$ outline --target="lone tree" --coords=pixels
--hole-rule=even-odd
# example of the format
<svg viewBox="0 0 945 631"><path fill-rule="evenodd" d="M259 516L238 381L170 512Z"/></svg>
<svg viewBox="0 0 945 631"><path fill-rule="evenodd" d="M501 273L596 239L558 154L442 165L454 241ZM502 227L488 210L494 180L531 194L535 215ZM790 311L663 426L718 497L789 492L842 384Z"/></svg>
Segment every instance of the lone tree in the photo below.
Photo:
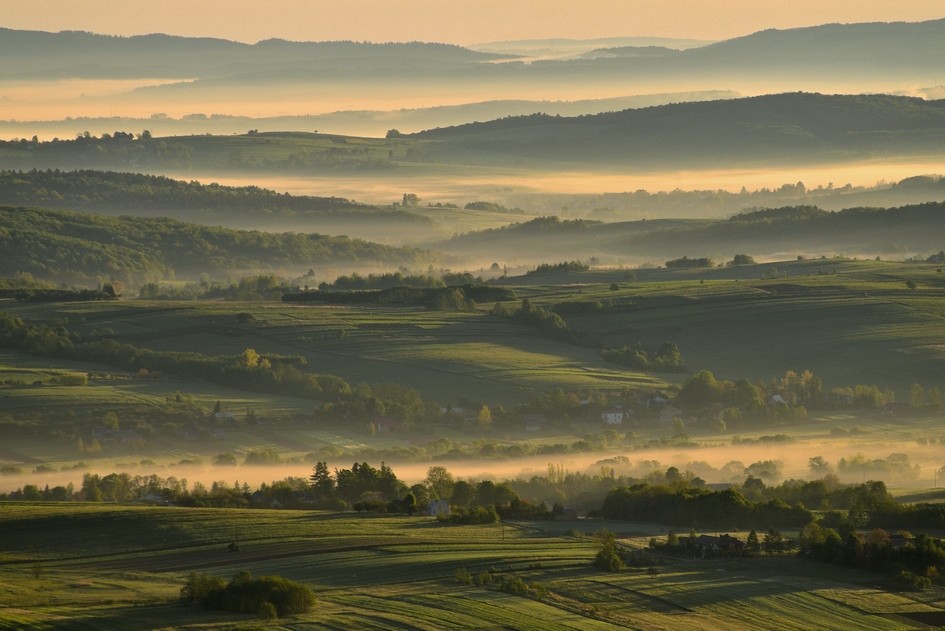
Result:
<svg viewBox="0 0 945 631"><path fill-rule="evenodd" d="M606 529L603 529L594 535L594 540L599 550L594 561L594 566L606 571L613 572L619 572L623 567L623 563L616 549L616 535Z"/></svg>
<svg viewBox="0 0 945 631"><path fill-rule="evenodd" d="M753 265L757 263L750 255L742 254L737 254L733 256L733 260L727 263L728 266L738 266Z"/></svg>

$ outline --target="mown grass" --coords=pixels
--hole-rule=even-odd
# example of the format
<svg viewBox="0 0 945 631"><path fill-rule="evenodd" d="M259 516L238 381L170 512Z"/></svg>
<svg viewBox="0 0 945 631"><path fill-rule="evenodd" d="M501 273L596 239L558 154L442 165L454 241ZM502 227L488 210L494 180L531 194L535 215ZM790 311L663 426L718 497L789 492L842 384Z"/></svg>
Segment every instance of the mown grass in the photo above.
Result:
<svg viewBox="0 0 945 631"><path fill-rule="evenodd" d="M945 593L938 586L923 594L893 593L874 587L876 575L790 558L700 562L667 560L651 575L641 569L606 575L590 567L595 548L589 540L560 535L557 524L515 524L483 526L447 526L423 517L86 505L0 504L0 629L157 629L162 628L247 629L259 624L250 617L186 608L174 602L185 573L199 570L227 578L240 569L259 575L278 574L312 585L319 599L312 613L278 623L284 628L329 629L619 629L914 629L903 616L914 612L941 613ZM453 575L458 567L542 583L549 593L539 600L457 583ZM227 552L227 543L239 539L241 551ZM654 527L635 523L633 529Z"/></svg>

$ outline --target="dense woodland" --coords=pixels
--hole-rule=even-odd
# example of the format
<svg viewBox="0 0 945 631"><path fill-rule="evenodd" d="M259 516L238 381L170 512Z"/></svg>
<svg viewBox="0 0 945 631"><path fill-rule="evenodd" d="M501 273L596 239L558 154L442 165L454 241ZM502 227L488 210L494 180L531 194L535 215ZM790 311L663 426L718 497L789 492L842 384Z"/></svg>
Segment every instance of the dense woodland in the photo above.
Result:
<svg viewBox="0 0 945 631"><path fill-rule="evenodd" d="M28 273L37 278L76 283L118 280L129 283L140 283L235 270L294 267L317 265L406 265L424 266L439 259L437 254L408 247L397 248L345 237L334 237L315 234L284 233L280 234L202 226L166 218L114 217L30 208L0 206L0 249L6 254L0 261L0 275L13 277L18 273Z"/></svg>
<svg viewBox="0 0 945 631"><path fill-rule="evenodd" d="M721 252L764 252L785 250L832 254L839 250L903 257L904 253L927 251L937 252L942 249L941 218L945 212L945 203L931 202L892 208L852 208L830 212L813 206L794 206L746 211L727 220L673 220L661 219L601 224L585 220L562 220L555 216L538 218L527 222L457 236L433 246L453 252L501 257L514 250L521 256L541 256L551 249L561 256L587 258L590 253L623 258L628 256L654 258L661 266L668 260L677 267L710 265L711 259L703 255ZM666 259L677 252L678 258Z"/></svg>
<svg viewBox="0 0 945 631"><path fill-rule="evenodd" d="M223 219L247 215L284 220L294 217L316 219L328 216L353 220L382 218L429 224L427 217L401 209L384 209L335 197L294 196L255 186L236 187L179 180L161 176L105 171L84 170L74 171L32 170L28 171L0 171L0 204L19 206L40 206L48 208L89 212L121 211L147 214L168 213L180 216L199 216Z"/></svg>

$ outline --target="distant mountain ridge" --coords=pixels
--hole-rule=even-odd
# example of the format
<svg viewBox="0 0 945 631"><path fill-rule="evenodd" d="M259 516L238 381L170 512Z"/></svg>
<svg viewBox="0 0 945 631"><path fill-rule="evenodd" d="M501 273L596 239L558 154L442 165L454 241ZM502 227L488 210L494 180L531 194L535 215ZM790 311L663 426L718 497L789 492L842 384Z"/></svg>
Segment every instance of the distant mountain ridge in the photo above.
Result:
<svg viewBox="0 0 945 631"><path fill-rule="evenodd" d="M6 62L0 78L72 78L128 78L137 77L180 78L204 78L236 75L289 65L342 67L353 65L361 67L388 66L394 61L408 66L425 65L438 66L499 60L509 57L501 54L479 52L449 44L412 42L408 43L367 43L348 41L314 42L294 42L278 39L271 39L249 44L214 38L200 38L155 34L126 37L102 35L79 31L65 31L57 33L0 28L0 57Z"/></svg>
<svg viewBox="0 0 945 631"><path fill-rule="evenodd" d="M782 30L770 29L711 44L669 52L673 40L640 39L644 46L666 45L664 53L615 54L570 59L556 58L536 61L532 64L486 63L513 59L542 47L542 41L507 42L506 52L519 45L514 55L495 52L501 43L477 45L478 50L448 44L424 43L294 42L275 39L248 44L219 39L183 37L157 34L128 37L114 37L82 32L55 33L0 29L0 57L6 62L0 76L7 78L107 78L154 77L199 79L237 77L265 71L277 72L277 80L296 80L312 71L331 78L331 71L349 70L370 75L372 70L445 77L457 71L474 78L545 80L553 77L618 76L627 79L658 76L682 78L704 77L705 73L745 73L756 78L852 73L862 77L876 76L931 83L941 71L945 50L945 19L918 22L834 24ZM549 44L572 45L565 40L548 40ZM612 38L617 49L626 38Z"/></svg>
<svg viewBox="0 0 945 631"><path fill-rule="evenodd" d="M719 101L682 103L576 117L530 115L425 131L409 136L421 140L440 141L446 153L459 149L495 156L513 157L547 161L633 164L657 166L667 162L692 165L720 159L733 163L762 160L851 158L859 154L893 155L923 153L945 153L945 100L927 101L918 98L883 95L828 95L805 93L790 93Z"/></svg>

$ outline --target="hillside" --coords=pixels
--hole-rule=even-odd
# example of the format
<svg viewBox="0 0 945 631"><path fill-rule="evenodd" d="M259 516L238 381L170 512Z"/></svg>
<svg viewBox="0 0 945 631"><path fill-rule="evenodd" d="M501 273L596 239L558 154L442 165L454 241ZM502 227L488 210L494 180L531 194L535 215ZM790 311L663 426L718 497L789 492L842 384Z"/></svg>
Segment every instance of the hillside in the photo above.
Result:
<svg viewBox="0 0 945 631"><path fill-rule="evenodd" d="M280 234L209 227L164 218L116 217L0 205L0 276L11 277L20 272L55 282L90 283L112 280L135 283L178 278L196 278L205 273L218 277L245 270L302 270L322 266L355 269L427 264L438 260L440 255L411 248L397 248L345 237L332 237L315 234L284 233Z"/></svg>
<svg viewBox="0 0 945 631"><path fill-rule="evenodd" d="M560 41L480 45L478 50L433 43L292 42L274 39L247 44L220 39L181 37L157 34L129 37L112 37L83 32L56 33L0 29L0 55L12 64L6 74L15 78L165 78L279 82L283 81L344 80L340 72L383 78L384 73L419 78L451 78L456 71L471 79L544 81L552 77L576 79L586 75L648 77L659 75L673 79L697 77L701 73L772 78L794 77L803 72L846 80L900 76L904 80L931 81L945 51L945 19L920 22L833 24L781 30L770 29L705 46L690 47L699 42L645 41L634 51L614 39L610 49L594 51L590 59L545 59L528 65L482 63L515 58L505 52L526 57L552 55L568 42ZM588 50L584 42L573 42L569 45L579 54ZM652 48L653 44L670 47L661 52Z"/></svg>
<svg viewBox="0 0 945 631"><path fill-rule="evenodd" d="M561 221L556 217L547 217L505 227L461 235L431 246L458 254L496 258L512 262L547 262L552 251L556 260L597 256L612 262L658 262L681 256L731 256L737 252L748 252L765 257L787 252L808 255L831 255L837 252L873 257L878 254L901 258L909 254L941 250L945 243L945 203L927 203L888 209L854 208L833 212L805 206L751 212L735 216L728 220L657 220L609 223L580 220Z"/></svg>
<svg viewBox="0 0 945 631"><path fill-rule="evenodd" d="M428 152L453 157L472 152L479 160L524 159L547 162L607 165L618 163L649 167L716 165L720 160L733 165L762 160L770 162L802 162L913 154L945 153L945 102L883 95L832 95L793 93L721 101L685 103L579 117L555 117L538 114L413 133L412 138L437 142Z"/></svg>
<svg viewBox="0 0 945 631"><path fill-rule="evenodd" d="M610 169L629 166L646 169L800 164L945 154L945 102L884 95L829 95L806 93L789 93L748 98L681 103L575 117L532 114L378 139L311 133L263 132L231 136L193 135L156 138L146 131L136 136L124 132L50 141L0 141L0 168L87 168L178 171L190 169L236 172L258 171L299 173L382 172L410 165L433 169L437 163L468 166Z"/></svg>
<svg viewBox="0 0 945 631"><path fill-rule="evenodd" d="M303 225L326 230L351 222L373 222L399 224L429 224L430 220L422 215L402 209L395 210L357 203L337 197L294 196L255 186L234 187L179 180L153 175L88 170L72 171L33 171L0 171L0 204L45 207L55 209L112 214L159 215L194 221L224 221L230 226L274 222Z"/></svg>
<svg viewBox="0 0 945 631"><path fill-rule="evenodd" d="M186 79L237 76L286 70L309 71L323 69L385 68L401 66L438 68L501 59L506 55L478 52L451 45L431 43L390 43L378 44L347 41L323 42L293 42L277 39L261 41L251 45L222 39L185 37L157 34L121 37L74 31L56 33L5 29L0 29L0 56L9 64L4 74L19 79L87 78L92 79L171 78Z"/></svg>

